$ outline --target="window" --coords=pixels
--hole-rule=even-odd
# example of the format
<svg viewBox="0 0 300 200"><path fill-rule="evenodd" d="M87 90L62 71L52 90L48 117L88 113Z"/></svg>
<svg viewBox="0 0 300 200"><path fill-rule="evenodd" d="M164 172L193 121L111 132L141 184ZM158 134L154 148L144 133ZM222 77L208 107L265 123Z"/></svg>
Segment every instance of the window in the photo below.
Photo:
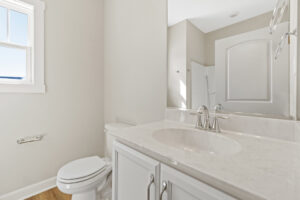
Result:
<svg viewBox="0 0 300 200"><path fill-rule="evenodd" d="M44 78L44 3L39 0L24 0L20 1L16 0L0 0L0 92L20 92L41 93L45 93Z"/></svg>

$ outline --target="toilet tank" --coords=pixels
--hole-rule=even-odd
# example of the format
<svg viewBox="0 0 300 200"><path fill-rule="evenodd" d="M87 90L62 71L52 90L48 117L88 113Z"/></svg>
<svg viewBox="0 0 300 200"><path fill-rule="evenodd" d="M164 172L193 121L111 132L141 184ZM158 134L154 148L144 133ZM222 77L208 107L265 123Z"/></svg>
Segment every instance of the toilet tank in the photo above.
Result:
<svg viewBox="0 0 300 200"><path fill-rule="evenodd" d="M111 123L105 124L105 130L104 128L105 136L105 157L112 158L112 152L113 142L115 139L116 138L108 133L111 131L119 130L125 128L131 127L134 126L126 123L118 122L116 123Z"/></svg>

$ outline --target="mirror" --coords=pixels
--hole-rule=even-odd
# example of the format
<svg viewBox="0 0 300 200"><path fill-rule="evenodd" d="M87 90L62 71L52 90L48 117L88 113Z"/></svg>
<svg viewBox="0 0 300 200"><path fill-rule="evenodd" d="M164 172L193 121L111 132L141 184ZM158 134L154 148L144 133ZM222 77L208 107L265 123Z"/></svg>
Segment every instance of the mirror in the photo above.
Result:
<svg viewBox="0 0 300 200"><path fill-rule="evenodd" d="M216 104L221 104L224 112L245 113L251 113L285 117L290 117L289 50L288 44L289 40L289 12L287 0L230 0L226 1L220 0L168 0L168 98L167 103L169 107L196 109L205 104L209 109L213 110Z"/></svg>

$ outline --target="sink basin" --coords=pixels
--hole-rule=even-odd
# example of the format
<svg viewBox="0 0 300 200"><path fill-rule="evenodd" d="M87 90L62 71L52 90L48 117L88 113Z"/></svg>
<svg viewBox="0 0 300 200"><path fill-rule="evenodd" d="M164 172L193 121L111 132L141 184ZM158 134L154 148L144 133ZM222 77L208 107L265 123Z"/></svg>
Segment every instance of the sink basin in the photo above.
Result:
<svg viewBox="0 0 300 200"><path fill-rule="evenodd" d="M185 151L198 153L202 152L206 152L211 154L215 154L230 155L238 153L241 149L240 144L234 140L222 135L214 133L204 131L189 129L161 129L153 132L153 138L159 142L168 146Z"/></svg>

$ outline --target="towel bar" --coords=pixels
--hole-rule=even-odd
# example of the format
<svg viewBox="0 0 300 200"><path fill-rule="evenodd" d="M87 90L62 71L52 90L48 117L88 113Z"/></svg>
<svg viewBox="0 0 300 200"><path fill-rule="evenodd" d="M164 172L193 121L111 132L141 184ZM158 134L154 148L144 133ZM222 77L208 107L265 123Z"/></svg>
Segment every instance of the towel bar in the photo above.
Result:
<svg viewBox="0 0 300 200"><path fill-rule="evenodd" d="M35 135L37 136L32 136L21 138L17 140L17 144L21 144L34 142L41 141L43 139L44 135Z"/></svg>

